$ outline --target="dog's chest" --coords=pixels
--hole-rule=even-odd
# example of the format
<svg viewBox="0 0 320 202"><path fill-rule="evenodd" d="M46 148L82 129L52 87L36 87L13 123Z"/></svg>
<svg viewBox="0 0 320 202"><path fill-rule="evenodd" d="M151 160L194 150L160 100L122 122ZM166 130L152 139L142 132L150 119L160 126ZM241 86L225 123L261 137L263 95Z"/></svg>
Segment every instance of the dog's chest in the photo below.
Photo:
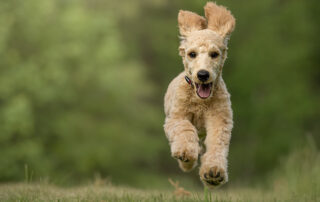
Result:
<svg viewBox="0 0 320 202"><path fill-rule="evenodd" d="M199 132L203 132L205 129L204 112L205 114L206 108L203 106L195 105L191 105L188 111L189 111L190 116L190 120L192 124L196 127Z"/></svg>

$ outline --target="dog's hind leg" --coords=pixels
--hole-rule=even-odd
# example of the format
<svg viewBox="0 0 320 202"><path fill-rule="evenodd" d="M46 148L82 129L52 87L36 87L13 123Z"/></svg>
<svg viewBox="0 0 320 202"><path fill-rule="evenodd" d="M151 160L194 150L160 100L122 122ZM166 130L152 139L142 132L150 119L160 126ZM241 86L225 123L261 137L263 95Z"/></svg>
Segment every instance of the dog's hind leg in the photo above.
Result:
<svg viewBox="0 0 320 202"><path fill-rule="evenodd" d="M186 120L176 119L170 118L166 118L164 128L165 132L170 144L171 148L171 153L174 158L178 159L178 162L181 169L186 172L191 171L197 164L198 157L200 150L199 144L199 140L196 128L192 125L190 121Z"/></svg>

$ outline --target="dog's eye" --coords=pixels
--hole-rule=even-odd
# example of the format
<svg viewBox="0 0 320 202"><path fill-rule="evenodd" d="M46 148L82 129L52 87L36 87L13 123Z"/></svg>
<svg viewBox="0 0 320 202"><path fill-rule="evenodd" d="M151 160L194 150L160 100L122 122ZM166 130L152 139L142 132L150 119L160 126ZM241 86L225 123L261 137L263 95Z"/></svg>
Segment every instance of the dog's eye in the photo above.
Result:
<svg viewBox="0 0 320 202"><path fill-rule="evenodd" d="M196 52L193 51L188 54L190 58L196 58L197 55Z"/></svg>
<svg viewBox="0 0 320 202"><path fill-rule="evenodd" d="M213 52L211 52L210 55L211 58L217 58L219 55L219 53L215 51Z"/></svg>

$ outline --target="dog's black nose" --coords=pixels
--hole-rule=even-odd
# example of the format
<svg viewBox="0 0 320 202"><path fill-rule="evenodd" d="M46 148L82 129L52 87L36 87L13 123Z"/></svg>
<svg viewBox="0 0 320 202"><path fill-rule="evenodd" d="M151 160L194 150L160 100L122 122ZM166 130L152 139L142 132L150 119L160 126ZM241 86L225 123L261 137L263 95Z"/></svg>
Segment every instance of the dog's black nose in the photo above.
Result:
<svg viewBox="0 0 320 202"><path fill-rule="evenodd" d="M207 81L210 75L208 71L204 70L200 70L197 74L198 79L203 82Z"/></svg>

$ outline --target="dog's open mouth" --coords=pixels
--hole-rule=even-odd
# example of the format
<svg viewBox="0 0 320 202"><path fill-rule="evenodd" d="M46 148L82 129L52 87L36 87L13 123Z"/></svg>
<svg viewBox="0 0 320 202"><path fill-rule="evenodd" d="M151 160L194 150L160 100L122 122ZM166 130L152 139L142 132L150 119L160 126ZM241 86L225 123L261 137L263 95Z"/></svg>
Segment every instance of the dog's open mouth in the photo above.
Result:
<svg viewBox="0 0 320 202"><path fill-rule="evenodd" d="M208 98L210 96L212 87L212 83L204 84L199 84L195 83L196 87L196 91L198 96L203 99Z"/></svg>

